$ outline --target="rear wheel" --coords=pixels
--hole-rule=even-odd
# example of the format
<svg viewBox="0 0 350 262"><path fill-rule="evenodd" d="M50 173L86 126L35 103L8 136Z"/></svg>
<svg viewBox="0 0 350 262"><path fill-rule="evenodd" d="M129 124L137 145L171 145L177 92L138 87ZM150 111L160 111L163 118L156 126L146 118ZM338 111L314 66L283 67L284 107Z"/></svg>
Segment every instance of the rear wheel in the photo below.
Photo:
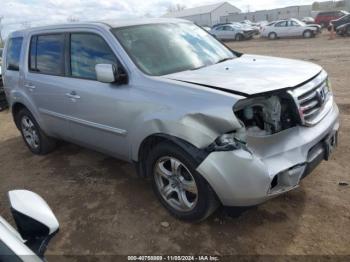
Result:
<svg viewBox="0 0 350 262"><path fill-rule="evenodd" d="M244 38L245 37L241 34L237 34L235 37L235 40L238 41L242 41Z"/></svg>
<svg viewBox="0 0 350 262"><path fill-rule="evenodd" d="M277 34L274 32L270 32L272 33L269 33L268 37L270 40L274 40L277 39Z"/></svg>
<svg viewBox="0 0 350 262"><path fill-rule="evenodd" d="M311 38L313 36L313 32L309 30L305 30L307 31L304 31L303 36L305 38Z"/></svg>
<svg viewBox="0 0 350 262"><path fill-rule="evenodd" d="M180 219L194 222L203 220L215 211L219 204L215 194L210 186L202 176L196 172L196 165L192 157L180 148L170 143L163 142L152 149L147 160L147 172L153 176L153 188L157 197L164 206L171 214Z"/></svg>
<svg viewBox="0 0 350 262"><path fill-rule="evenodd" d="M40 155L44 155L50 152L54 149L56 145L56 141L52 138L48 137L41 129L32 114L26 109L22 109L16 116L17 125L20 129L23 139L25 143L32 153Z"/></svg>

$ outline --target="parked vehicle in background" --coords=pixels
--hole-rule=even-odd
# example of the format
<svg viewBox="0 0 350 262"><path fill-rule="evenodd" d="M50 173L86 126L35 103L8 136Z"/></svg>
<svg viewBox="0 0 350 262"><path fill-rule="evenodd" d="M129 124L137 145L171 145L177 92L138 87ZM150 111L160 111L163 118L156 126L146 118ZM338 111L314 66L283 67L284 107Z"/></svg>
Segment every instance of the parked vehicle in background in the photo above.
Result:
<svg viewBox="0 0 350 262"><path fill-rule="evenodd" d="M258 26L261 31L263 27L269 24L269 22L267 21L260 21L257 23L257 27Z"/></svg>
<svg viewBox="0 0 350 262"><path fill-rule="evenodd" d="M333 26L335 31L338 31L337 28L348 23L350 23L350 14L349 14L347 15L346 15L338 19L334 20L331 21L329 26L328 29L330 31L332 26Z"/></svg>
<svg viewBox="0 0 350 262"><path fill-rule="evenodd" d="M332 20L335 20L340 18L344 16L345 15L350 14L346 11L329 11L325 12L319 12L315 18L315 23L321 25L322 28L327 28Z"/></svg>
<svg viewBox="0 0 350 262"><path fill-rule="evenodd" d="M307 24L315 24L315 19L311 17L304 17L301 21Z"/></svg>
<svg viewBox="0 0 350 262"><path fill-rule="evenodd" d="M252 39L255 34L256 34L256 30L248 26L242 25L238 23L230 23L228 24L216 26L215 27L211 29L210 33L218 39L223 40L232 40L241 41L243 40Z"/></svg>
<svg viewBox="0 0 350 262"><path fill-rule="evenodd" d="M49 241L55 236L59 229L59 224L55 216L50 208L44 200L38 195L32 192L25 190L13 190L8 193L12 214L16 224L18 231L11 226L5 219L0 216L0 261L6 262L7 261L23 261L27 262L46 261L44 257Z"/></svg>
<svg viewBox="0 0 350 262"><path fill-rule="evenodd" d="M296 19L291 19L287 20L283 20L272 23L264 27L261 33L262 37L266 37L272 40L274 40L278 38L289 37L296 37L301 36L305 38L309 38L313 37L318 33L318 29L316 27L307 25L304 23Z"/></svg>
<svg viewBox="0 0 350 262"><path fill-rule="evenodd" d="M313 23L306 23L297 19L293 19L291 20L298 22L296 23L300 23L298 24L302 26L312 27L316 29L317 31L317 33L321 33L322 32L322 28L319 24Z"/></svg>
<svg viewBox="0 0 350 262"><path fill-rule="evenodd" d="M3 50L4 49L0 48L0 111L1 111L7 108L8 106L4 90L3 86L2 71L2 56Z"/></svg>
<svg viewBox="0 0 350 262"><path fill-rule="evenodd" d="M350 36L350 23L349 23L342 25L338 27L336 31L338 35L343 36Z"/></svg>
<svg viewBox="0 0 350 262"><path fill-rule="evenodd" d="M151 179L155 194L169 212L180 219L195 221L202 220L214 212L219 205L238 207L254 206L298 187L302 179L306 176L323 160L327 160L336 145L339 122L339 110L334 100L327 73L319 66L310 62L244 54L231 50L204 30L186 20L174 19L148 19L144 20L78 23L27 29L11 33L5 45L4 67L4 82L14 120L29 150L38 155L47 154L55 149L56 139L69 141L135 164L139 174ZM130 198L138 192L130 191Z"/></svg>
<svg viewBox="0 0 350 262"><path fill-rule="evenodd" d="M254 30L254 34L257 35L260 33L260 28L259 24L252 22L249 20L245 20L237 24L239 24L243 25L246 29L247 28Z"/></svg>

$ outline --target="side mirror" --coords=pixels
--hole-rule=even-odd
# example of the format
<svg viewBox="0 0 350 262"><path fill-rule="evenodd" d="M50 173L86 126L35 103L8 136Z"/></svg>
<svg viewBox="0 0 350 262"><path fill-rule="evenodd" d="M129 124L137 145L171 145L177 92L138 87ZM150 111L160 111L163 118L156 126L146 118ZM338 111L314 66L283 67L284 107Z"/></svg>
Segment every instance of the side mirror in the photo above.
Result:
<svg viewBox="0 0 350 262"><path fill-rule="evenodd" d="M118 79L118 75L117 70L114 65L110 64L97 64L95 67L95 68L97 79L99 82L108 83L114 83Z"/></svg>
<svg viewBox="0 0 350 262"><path fill-rule="evenodd" d="M49 242L58 231L59 229L59 224L54 214L46 202L38 194L25 190L13 190L8 193L11 207L11 211L13 216L19 233L24 240L26 240L25 244L35 253L40 257L43 257Z"/></svg>

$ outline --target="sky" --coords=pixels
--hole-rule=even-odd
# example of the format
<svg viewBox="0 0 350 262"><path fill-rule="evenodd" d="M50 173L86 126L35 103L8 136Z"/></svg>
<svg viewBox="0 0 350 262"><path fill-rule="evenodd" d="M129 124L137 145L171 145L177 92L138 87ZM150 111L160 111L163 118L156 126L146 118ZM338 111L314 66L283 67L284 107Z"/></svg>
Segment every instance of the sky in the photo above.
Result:
<svg viewBox="0 0 350 262"><path fill-rule="evenodd" d="M2 36L6 37L9 32L20 29L24 27L35 26L67 22L68 18L75 20L84 21L111 19L127 19L135 17L159 17L166 13L169 6L173 6L179 4L188 8L208 4L223 2L223 0L128 0L0 0L0 17L3 17L2 22ZM248 10L252 11L294 5L303 5L312 3L315 0L257 0L253 1L247 0L229 0L229 2L239 8L244 12Z"/></svg>

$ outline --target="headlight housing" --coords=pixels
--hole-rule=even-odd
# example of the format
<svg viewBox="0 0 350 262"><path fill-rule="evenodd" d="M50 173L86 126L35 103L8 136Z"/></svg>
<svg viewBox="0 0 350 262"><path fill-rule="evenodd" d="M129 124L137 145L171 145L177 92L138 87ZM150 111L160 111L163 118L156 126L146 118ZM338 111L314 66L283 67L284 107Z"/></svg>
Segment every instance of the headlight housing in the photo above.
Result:
<svg viewBox="0 0 350 262"><path fill-rule="evenodd" d="M218 151L230 151L240 149L246 149L246 142L240 138L242 137L242 133L241 135L239 130L238 132L227 133L220 136L210 145L206 148L209 152Z"/></svg>

